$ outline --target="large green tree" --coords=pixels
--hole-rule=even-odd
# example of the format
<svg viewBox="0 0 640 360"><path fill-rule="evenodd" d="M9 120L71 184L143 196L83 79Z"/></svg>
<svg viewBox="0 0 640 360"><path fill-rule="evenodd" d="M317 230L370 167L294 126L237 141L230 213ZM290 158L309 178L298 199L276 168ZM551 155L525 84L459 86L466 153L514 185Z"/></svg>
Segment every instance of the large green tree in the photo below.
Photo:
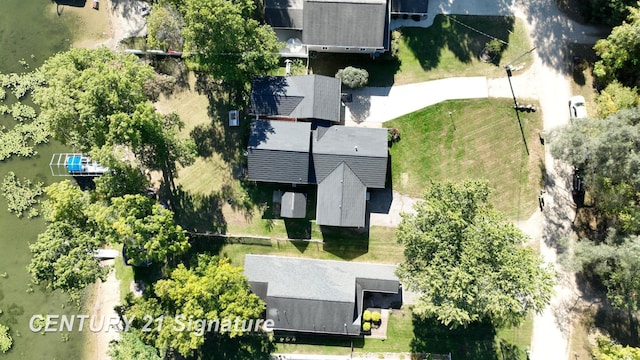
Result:
<svg viewBox="0 0 640 360"><path fill-rule="evenodd" d="M600 224L617 228L621 232L632 234L640 231L640 206L638 202L640 191L640 173L637 168L640 161L640 108L621 110L601 120L582 119L574 121L571 125L556 131L551 140L551 151L554 156L581 170L590 196L593 200Z"/></svg>
<svg viewBox="0 0 640 360"><path fill-rule="evenodd" d="M629 7L629 15L626 21L620 25L615 27L606 39L602 39L596 42L594 49L600 58L596 63L594 67L594 73L598 79L607 84L616 79L628 87L635 87L640 85L640 45L638 41L638 29L640 26L640 4L635 7Z"/></svg>
<svg viewBox="0 0 640 360"><path fill-rule="evenodd" d="M70 293L76 300L83 288L100 278L105 281L108 268L101 266L99 261L94 256L94 251L101 247L102 243L99 239L72 224L62 221L58 221L49 225L45 232L39 235L37 241L28 246L33 255L31 262L27 267L35 282L44 282L49 288L62 290Z"/></svg>
<svg viewBox="0 0 640 360"><path fill-rule="evenodd" d="M227 319L234 323L236 319L259 319L265 307L263 302L255 295L251 293L247 280L240 268L232 266L228 260L206 255L199 255L195 264L191 268L181 264L172 271L168 279L159 280L154 286L152 297L136 299L125 307L125 314L138 320L134 321L133 326L137 328L144 328L144 314L150 314L156 319L164 315L161 327L154 323L143 336L146 341L153 344L163 352L174 351L186 357L202 355L202 349L207 341L215 342L220 338L230 340L245 336L242 328L224 326L223 320ZM190 320L219 320L218 330L213 326L211 332L202 329L194 324L188 325Z"/></svg>
<svg viewBox="0 0 640 360"><path fill-rule="evenodd" d="M94 256L94 251L100 248L104 243L103 239L95 234L95 227L91 225L87 212L90 202L90 196L66 180L51 185L45 188L46 199L43 203L43 215L48 224L45 232L39 235L37 241L28 246L33 255L31 261L27 268L35 282L43 282L53 289L60 289L71 294L71 300L78 300L82 290L88 285L100 278L104 279L109 269L101 266L99 261Z"/></svg>
<svg viewBox="0 0 640 360"><path fill-rule="evenodd" d="M635 315L640 308L640 279L638 275L640 271L640 237L636 235L630 236L620 236L614 229L610 228L607 237L603 242L597 243L584 238L575 245L573 262L577 266L576 270L597 276L607 288L607 295L613 307L621 310L626 311L630 326L629 328L632 334L632 338L637 337L637 323Z"/></svg>
<svg viewBox="0 0 640 360"><path fill-rule="evenodd" d="M185 26L183 30L184 40L184 50L187 55L187 62L192 68L209 73L215 79L227 81L234 84L243 84L248 81L254 76L265 74L278 66L278 51L284 45L279 43L273 29L269 26L261 23L250 17L255 9L254 1L210 0L185 0L182 9L185 21Z"/></svg>
<svg viewBox="0 0 640 360"><path fill-rule="evenodd" d="M132 114L138 105L148 100L144 85L154 79L154 70L132 55L118 54L104 47L95 50L83 49L74 49L55 55L47 60L39 70L45 78L45 85L36 89L33 94L34 101L41 109L41 116L46 122L56 138L65 144L86 152L93 147L100 147L106 144L109 136L109 129L115 115Z"/></svg>
<svg viewBox="0 0 640 360"><path fill-rule="evenodd" d="M111 205L107 207L97 204L92 207L91 218L96 224L101 234L104 234L106 241L113 243L124 243L125 251L129 264L134 265L142 265L157 262L164 262L170 257L184 253L189 247L188 239L183 229L173 221L173 212L164 208L154 200L142 195L124 195L126 196L111 199Z"/></svg>
<svg viewBox="0 0 640 360"><path fill-rule="evenodd" d="M423 202L415 204L416 213L404 216L397 232L398 241L404 246L405 260L398 268L397 272L404 286L421 293L413 312L424 318L435 318L448 327L466 326L473 322L488 321L497 326L520 324L530 310L541 311L549 301L554 281L552 272L545 268L533 249L524 245L528 238L489 205L488 200L490 191L486 182L469 180L459 183L434 183L426 189Z"/></svg>

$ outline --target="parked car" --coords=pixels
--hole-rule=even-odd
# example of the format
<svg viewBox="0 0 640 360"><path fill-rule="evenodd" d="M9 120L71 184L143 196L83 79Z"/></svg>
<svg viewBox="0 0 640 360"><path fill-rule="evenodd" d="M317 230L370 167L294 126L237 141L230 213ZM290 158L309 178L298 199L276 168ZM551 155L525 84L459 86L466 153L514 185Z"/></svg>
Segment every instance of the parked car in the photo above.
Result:
<svg viewBox="0 0 640 360"><path fill-rule="evenodd" d="M585 118L588 116L585 104L585 100L583 96L574 96L569 99L569 103L570 115L571 119L578 119Z"/></svg>

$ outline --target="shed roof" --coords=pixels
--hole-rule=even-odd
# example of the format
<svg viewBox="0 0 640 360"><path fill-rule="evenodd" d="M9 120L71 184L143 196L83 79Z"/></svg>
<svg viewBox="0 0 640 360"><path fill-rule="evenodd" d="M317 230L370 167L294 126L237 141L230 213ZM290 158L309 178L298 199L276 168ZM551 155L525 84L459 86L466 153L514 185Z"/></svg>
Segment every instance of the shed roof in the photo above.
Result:
<svg viewBox="0 0 640 360"><path fill-rule="evenodd" d="M298 192L285 192L282 197L281 202L281 211L280 216L284 218L305 218L306 214L306 194Z"/></svg>

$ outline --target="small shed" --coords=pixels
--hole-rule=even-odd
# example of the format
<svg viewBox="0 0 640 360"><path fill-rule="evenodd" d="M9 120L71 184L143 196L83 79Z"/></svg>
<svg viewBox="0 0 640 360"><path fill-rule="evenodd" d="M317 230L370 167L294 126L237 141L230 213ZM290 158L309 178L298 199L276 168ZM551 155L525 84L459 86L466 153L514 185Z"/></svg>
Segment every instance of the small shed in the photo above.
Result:
<svg viewBox="0 0 640 360"><path fill-rule="evenodd" d="M307 201L306 194L298 192L285 192L282 197L281 206L280 216L284 218L306 218L306 209Z"/></svg>

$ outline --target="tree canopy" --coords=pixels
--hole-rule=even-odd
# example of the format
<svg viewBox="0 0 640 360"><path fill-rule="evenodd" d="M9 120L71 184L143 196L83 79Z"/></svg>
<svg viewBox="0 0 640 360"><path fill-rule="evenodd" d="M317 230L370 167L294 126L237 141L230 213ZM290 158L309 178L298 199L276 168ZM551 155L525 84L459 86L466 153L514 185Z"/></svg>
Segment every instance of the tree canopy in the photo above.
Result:
<svg viewBox="0 0 640 360"><path fill-rule="evenodd" d="M117 54L106 48L100 48L96 50L74 49L56 55L46 61L39 71L46 80L45 85L34 89L34 100L41 108L40 117L51 130L54 136L64 144L75 147L84 153L123 146L131 150L139 162L148 169L162 170L166 183L170 181L175 172L176 162L188 167L195 159L195 145L192 139L179 139L178 132L185 125L176 114L163 115L157 112L149 100L156 95L157 86L152 86L159 78L152 68L132 55Z"/></svg>
<svg viewBox="0 0 640 360"><path fill-rule="evenodd" d="M594 46L596 53L601 59L595 63L593 72L599 80L607 84L616 79L628 87L635 87L640 85L640 46L638 46L638 29L640 26L640 4L635 7L629 7L629 14L627 20L620 25L613 28L609 36L605 39L598 40Z"/></svg>
<svg viewBox="0 0 640 360"><path fill-rule="evenodd" d="M146 345L142 342L135 332L120 332L120 341L109 343L109 350L108 354L112 360L163 360L157 353L157 350L152 346Z"/></svg>
<svg viewBox="0 0 640 360"><path fill-rule="evenodd" d="M181 15L175 7L171 4L163 5L159 4L153 7L147 19L147 24L148 32L147 43L149 47L161 49L165 51L171 50L182 51L183 41L181 32L184 25L184 21Z"/></svg>
<svg viewBox="0 0 640 360"><path fill-rule="evenodd" d="M129 264L134 265L142 265L157 262L164 262L168 257L184 253L189 247L188 240L184 231L180 226L175 224L172 211L164 208L154 200L142 195L124 195L126 196L111 199L111 205L107 207L99 204L93 205L91 213L92 219L105 237L109 243L123 243Z"/></svg>
<svg viewBox="0 0 640 360"><path fill-rule="evenodd" d="M154 287L153 297L136 299L126 307L125 314L140 319L147 313L155 317L164 316L162 327L152 326L150 332L144 333L144 339L162 351L173 350L186 357L198 355L207 339L221 337L231 339L245 335L242 329L224 327L222 322L225 318L235 322L235 318L246 319L259 319L264 309L264 303L255 295L251 293L247 280L241 268L232 266L227 259L220 259L206 255L199 255L195 264L191 268L181 264L171 272L169 278L157 281ZM203 331L192 324L191 328L187 327L189 319L207 319L221 321L218 331ZM133 326L140 328L144 326L144 321L134 321ZM184 316L182 320L185 327L175 320L178 315Z"/></svg>
<svg viewBox="0 0 640 360"><path fill-rule="evenodd" d="M118 54L104 47L95 50L83 49L72 49L49 58L38 71L42 74L46 81L45 85L36 89L33 94L34 101L41 109L41 116L47 123L55 138L67 145L73 146L84 152L88 152L93 147L100 147L106 144L109 138L109 130L116 115L128 115L133 113L138 105L148 100L144 84L154 79L154 72L151 67L143 63L133 55Z"/></svg>
<svg viewBox="0 0 640 360"><path fill-rule="evenodd" d="M435 318L448 327L466 326L473 322L488 321L497 326L519 324L530 310L541 311L549 301L554 281L552 272L542 266L541 260L531 248L524 246L527 237L488 204L490 191L486 182L468 180L460 183L433 183L424 193L424 202L415 205L416 214L405 215L397 231L398 241L404 246L405 260L397 270L400 280L410 289L419 291L421 295L414 309L415 313L424 318Z"/></svg>
<svg viewBox="0 0 640 360"><path fill-rule="evenodd" d="M250 80L253 76L264 74L277 67L279 58L278 53L283 44L279 43L272 28L250 17L256 7L253 1L209 0L185 0L182 8L185 24L183 31L184 41L184 52L188 55L187 62L192 68L209 73L216 79L222 80L232 83L244 83Z"/></svg>
<svg viewBox="0 0 640 360"><path fill-rule="evenodd" d="M582 119L574 120L573 124L557 131L551 141L551 151L554 156L577 168L582 172L588 191L601 220L623 232L636 234L640 229L640 205L637 200L640 189L640 174L638 170L640 147L640 107L622 110L601 120Z"/></svg>

